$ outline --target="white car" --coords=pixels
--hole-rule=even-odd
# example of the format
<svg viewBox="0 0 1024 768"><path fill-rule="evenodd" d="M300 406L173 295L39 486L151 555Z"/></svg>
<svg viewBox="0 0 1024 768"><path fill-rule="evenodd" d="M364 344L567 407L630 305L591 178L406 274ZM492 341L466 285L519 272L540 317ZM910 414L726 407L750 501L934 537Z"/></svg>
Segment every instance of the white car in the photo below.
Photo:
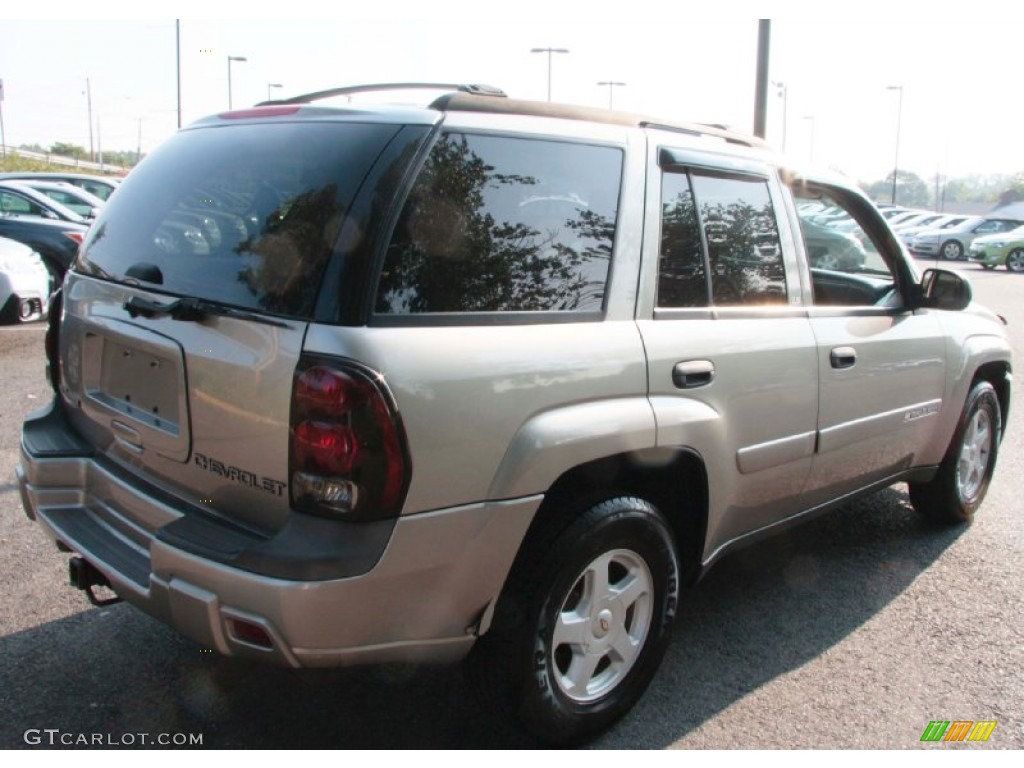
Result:
<svg viewBox="0 0 1024 768"><path fill-rule="evenodd" d="M45 316L50 289L50 276L40 257L32 248L16 241L0 237L0 323L27 322L40 319Z"/></svg>

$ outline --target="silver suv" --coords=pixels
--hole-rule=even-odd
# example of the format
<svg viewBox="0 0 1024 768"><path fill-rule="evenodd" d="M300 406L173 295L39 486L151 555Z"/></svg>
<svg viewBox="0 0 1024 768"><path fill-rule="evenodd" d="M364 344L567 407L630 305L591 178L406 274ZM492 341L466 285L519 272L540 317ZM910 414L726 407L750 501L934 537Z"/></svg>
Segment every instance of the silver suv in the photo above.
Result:
<svg viewBox="0 0 1024 768"><path fill-rule="evenodd" d="M907 480L916 510L944 521L971 521L992 475L1010 400L1011 350L999 318L971 302L970 284L953 272L931 269L921 279L880 215L862 194L839 179L788 171L758 140L711 127L509 99L493 88L449 87L427 107L313 104L350 87L210 117L180 132L134 170L94 224L66 281L47 341L54 402L25 421L19 482L26 512L72 557L72 582L98 603L112 592L219 652L297 667L464 659L485 700L551 743L578 743L610 725L640 698L666 649L681 590L731 549L868 492ZM836 236L801 221L831 207L845 210L858 226Z"/></svg>

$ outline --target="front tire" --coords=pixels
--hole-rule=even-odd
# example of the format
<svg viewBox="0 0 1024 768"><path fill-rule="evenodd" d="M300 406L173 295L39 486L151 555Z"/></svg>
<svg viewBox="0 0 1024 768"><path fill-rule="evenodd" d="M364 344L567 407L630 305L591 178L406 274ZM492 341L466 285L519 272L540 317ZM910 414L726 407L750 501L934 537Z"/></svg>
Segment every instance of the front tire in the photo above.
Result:
<svg viewBox="0 0 1024 768"><path fill-rule="evenodd" d="M553 525L533 538L515 566L499 603L491 630L478 641L467 661L469 676L482 698L504 716L512 715L535 736L551 745L574 744L592 738L627 713L644 692L659 665L669 641L678 600L679 567L672 534L659 512L645 500L620 496L596 505L564 525Z"/></svg>
<svg viewBox="0 0 1024 768"><path fill-rule="evenodd" d="M942 244L940 251L943 259L957 261L962 257L964 252L962 244L958 241L954 240L949 240Z"/></svg>
<svg viewBox="0 0 1024 768"><path fill-rule="evenodd" d="M1001 435L1001 409L995 389L988 381L977 381L971 389L949 447L935 477L927 483L911 483L909 487L912 506L921 514L946 523L970 523L984 498L995 466Z"/></svg>

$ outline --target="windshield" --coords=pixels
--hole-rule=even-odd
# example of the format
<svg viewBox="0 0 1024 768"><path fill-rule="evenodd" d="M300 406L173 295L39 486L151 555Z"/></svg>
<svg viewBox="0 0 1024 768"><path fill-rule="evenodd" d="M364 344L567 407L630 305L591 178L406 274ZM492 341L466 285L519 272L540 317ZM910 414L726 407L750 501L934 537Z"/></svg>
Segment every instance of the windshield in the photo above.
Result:
<svg viewBox="0 0 1024 768"><path fill-rule="evenodd" d="M83 245L75 270L100 278L123 282L138 282L153 290L214 301L233 306L297 317L310 317L320 280L349 207L371 165L400 127L393 125L320 122L282 122L223 125L183 131L168 141L134 170L107 204Z"/></svg>

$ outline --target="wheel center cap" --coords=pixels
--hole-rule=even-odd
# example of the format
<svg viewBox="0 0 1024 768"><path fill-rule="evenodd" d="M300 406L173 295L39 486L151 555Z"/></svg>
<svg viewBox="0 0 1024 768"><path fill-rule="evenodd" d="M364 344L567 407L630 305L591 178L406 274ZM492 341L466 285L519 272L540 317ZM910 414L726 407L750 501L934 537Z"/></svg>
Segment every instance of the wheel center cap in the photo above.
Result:
<svg viewBox="0 0 1024 768"><path fill-rule="evenodd" d="M595 618L593 626L593 630L595 637L600 638L604 637L610 630L612 623L612 612L608 609L602 609Z"/></svg>

